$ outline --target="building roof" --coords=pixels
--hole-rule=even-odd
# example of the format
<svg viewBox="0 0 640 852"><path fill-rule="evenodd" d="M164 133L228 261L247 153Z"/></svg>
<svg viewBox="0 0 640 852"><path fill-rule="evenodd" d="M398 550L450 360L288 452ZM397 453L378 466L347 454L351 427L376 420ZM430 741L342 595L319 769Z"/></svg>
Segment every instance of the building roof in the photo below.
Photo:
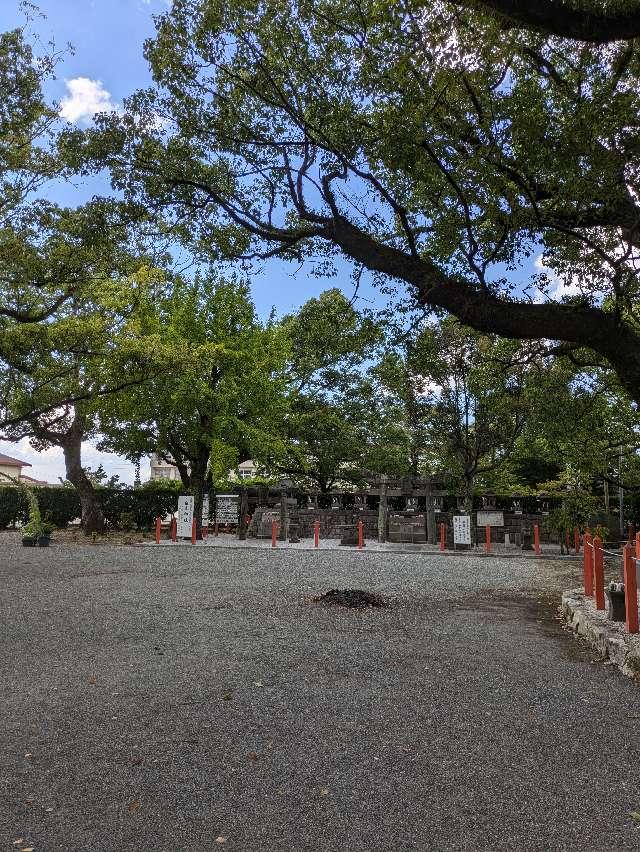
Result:
<svg viewBox="0 0 640 852"><path fill-rule="evenodd" d="M27 485L40 486L47 486L51 483L43 480L39 480L23 474L20 478L20 481L29 484Z"/></svg>
<svg viewBox="0 0 640 852"><path fill-rule="evenodd" d="M21 467L32 466L31 464L25 461L17 459L0 452L0 465L17 467Z"/></svg>

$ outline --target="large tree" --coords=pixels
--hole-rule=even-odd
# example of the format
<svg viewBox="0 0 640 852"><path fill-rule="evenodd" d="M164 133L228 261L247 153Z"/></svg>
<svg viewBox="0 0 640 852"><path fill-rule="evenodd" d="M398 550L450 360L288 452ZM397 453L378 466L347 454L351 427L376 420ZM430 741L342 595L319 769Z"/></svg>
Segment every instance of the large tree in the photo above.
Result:
<svg viewBox="0 0 640 852"><path fill-rule="evenodd" d="M5 329L0 352L0 436L14 442L26 436L37 450L55 446L63 450L66 477L75 487L80 498L83 530L87 534L102 529L104 522L99 500L92 481L82 464L82 443L96 435L96 407L102 398L118 394L156 375L163 367L152 357L137 333L136 317L141 305L160 297L165 287L164 275L143 266L136 273L124 278L90 280L77 284L74 298L65 300L47 322L15 324Z"/></svg>
<svg viewBox="0 0 640 852"><path fill-rule="evenodd" d="M526 358L518 358L518 344L475 333L451 318L437 326L424 328L416 340L408 345L404 352L391 351L374 370L384 390L395 398L399 421L404 425L414 465L427 472L446 471L470 510L475 485L504 467L527 423L534 415L541 370L540 365L532 366Z"/></svg>
<svg viewBox="0 0 640 852"><path fill-rule="evenodd" d="M277 437L271 428L284 402L284 365L287 345L285 337L275 323L258 321L246 282L221 279L211 274L191 282L177 281L167 297L148 301L136 315L136 337L139 346L159 372L156 379L131 387L128 392L103 398L100 404L100 430L104 437L101 446L137 461L144 454L155 453L178 468L183 486L193 494L198 536L201 532L202 500L208 483L210 466L224 474L240 460L268 456Z"/></svg>
<svg viewBox="0 0 640 852"><path fill-rule="evenodd" d="M111 167L114 185L172 218L176 231L193 240L201 250L232 257L300 256L341 252L357 266L407 285L413 299L430 310L450 312L475 329L512 338L548 340L562 351L587 348L612 365L631 395L640 400L640 340L636 259L640 238L640 145L640 48L637 43L637 4L567 3L551 0L529 5L519 0L460 0L426 5L423 0L392 4L346 0L268 0L258 5L248 0L175 0L170 11L157 18L157 35L144 46L157 85L130 98L125 115L103 116L99 132L67 138L68 155L88 156ZM539 254L550 272L529 274L534 254Z"/></svg>

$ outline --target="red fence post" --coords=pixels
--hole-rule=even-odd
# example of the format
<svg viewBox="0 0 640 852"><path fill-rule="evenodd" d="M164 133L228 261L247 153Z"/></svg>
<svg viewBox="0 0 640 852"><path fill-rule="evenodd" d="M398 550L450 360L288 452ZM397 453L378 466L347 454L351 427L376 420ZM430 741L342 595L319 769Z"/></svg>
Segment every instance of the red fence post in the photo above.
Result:
<svg viewBox="0 0 640 852"><path fill-rule="evenodd" d="M626 624L628 632L633 634L638 633L638 614L637 591L636 566L633 549L629 544L624 547L624 577L625 593L626 615Z"/></svg>
<svg viewBox="0 0 640 852"><path fill-rule="evenodd" d="M170 525L170 536L172 541L175 542L177 539L177 522L175 517L172 517Z"/></svg>
<svg viewBox="0 0 640 852"><path fill-rule="evenodd" d="M485 553L489 554L491 551L491 527L487 525L485 528Z"/></svg>
<svg viewBox="0 0 640 852"><path fill-rule="evenodd" d="M277 522L273 519L271 529L271 544L272 548L277 548Z"/></svg>
<svg viewBox="0 0 640 852"><path fill-rule="evenodd" d="M596 607L597 610L605 610L604 585L604 565L602 543L602 539L596 536L593 541L594 549L593 571L594 583L594 591Z"/></svg>
<svg viewBox="0 0 640 852"><path fill-rule="evenodd" d="M316 520L314 523L314 547L317 548L319 547L320 531L320 521Z"/></svg>
<svg viewBox="0 0 640 852"><path fill-rule="evenodd" d="M196 521L194 517L192 520L191 539L191 543L195 545L196 541Z"/></svg>
<svg viewBox="0 0 640 852"><path fill-rule="evenodd" d="M439 533L440 531L440 551L444 551L446 542L445 533L445 525L442 521L439 526L440 526Z"/></svg>
<svg viewBox="0 0 640 852"><path fill-rule="evenodd" d="M359 520L357 525L358 537L358 543L357 547L361 550L363 547L364 538L363 521Z"/></svg>
<svg viewBox="0 0 640 852"><path fill-rule="evenodd" d="M539 525L535 524L533 528L534 538L534 552L536 556L541 556L540 539L540 532Z"/></svg>
<svg viewBox="0 0 640 852"><path fill-rule="evenodd" d="M585 533L584 540L583 568L585 596L593 596L593 554L591 544L591 537L589 533Z"/></svg>
<svg viewBox="0 0 640 852"><path fill-rule="evenodd" d="M580 552L580 535L579 530L576 526L574 529L574 545L575 553L577 556Z"/></svg>
<svg viewBox="0 0 640 852"><path fill-rule="evenodd" d="M160 517L157 517L155 527L155 540L156 544L159 544L161 539L161 521Z"/></svg>

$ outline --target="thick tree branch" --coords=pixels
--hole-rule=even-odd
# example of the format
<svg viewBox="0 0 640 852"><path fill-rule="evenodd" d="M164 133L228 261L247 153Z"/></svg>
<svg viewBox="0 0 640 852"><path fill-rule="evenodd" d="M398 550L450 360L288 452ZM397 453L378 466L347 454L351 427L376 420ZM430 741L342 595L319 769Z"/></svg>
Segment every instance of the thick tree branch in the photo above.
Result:
<svg viewBox="0 0 640 852"><path fill-rule="evenodd" d="M455 4L471 8L496 13L514 25L541 31L547 34L588 42L600 44L620 40L630 40L640 36L640 2L629 2L626 8L611 11L587 9L581 10L561 0L488 0L454 0Z"/></svg>

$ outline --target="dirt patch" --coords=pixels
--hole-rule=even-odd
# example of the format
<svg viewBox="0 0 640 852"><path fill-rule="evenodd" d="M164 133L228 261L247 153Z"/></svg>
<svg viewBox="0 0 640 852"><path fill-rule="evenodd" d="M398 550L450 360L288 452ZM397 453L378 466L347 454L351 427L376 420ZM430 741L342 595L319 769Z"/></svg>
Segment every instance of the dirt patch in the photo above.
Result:
<svg viewBox="0 0 640 852"><path fill-rule="evenodd" d="M311 599L315 602L327 606L338 606L355 609L374 608L379 608L388 606L386 600L381 596L377 594L358 589L343 589L345 590L332 589L326 593Z"/></svg>

